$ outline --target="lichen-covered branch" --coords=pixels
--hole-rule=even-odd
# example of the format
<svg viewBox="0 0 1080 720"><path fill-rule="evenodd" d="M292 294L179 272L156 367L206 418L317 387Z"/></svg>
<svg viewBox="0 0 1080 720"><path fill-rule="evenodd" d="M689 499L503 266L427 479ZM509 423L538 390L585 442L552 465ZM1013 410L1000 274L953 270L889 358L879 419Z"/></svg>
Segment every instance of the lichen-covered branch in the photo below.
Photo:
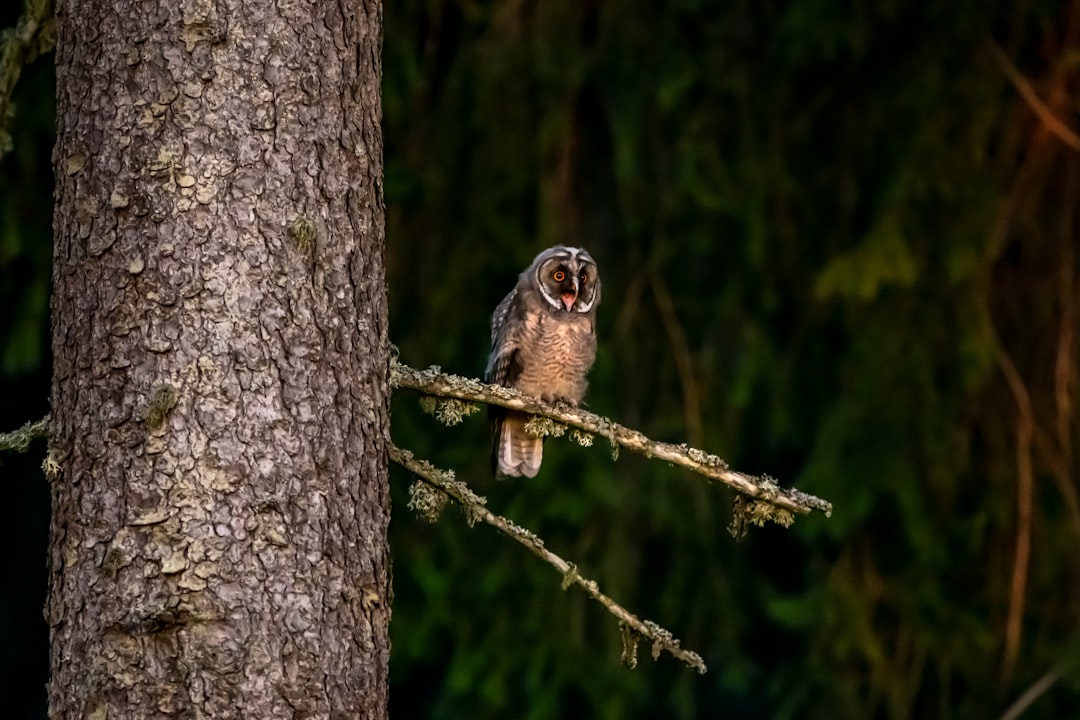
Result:
<svg viewBox="0 0 1080 720"><path fill-rule="evenodd" d="M13 431L5 433L0 433L0 452L10 451L15 452L25 452L34 439L47 437L49 432L49 417L47 416L39 420L28 423Z"/></svg>
<svg viewBox="0 0 1080 720"><path fill-rule="evenodd" d="M737 500L733 533L742 533L747 525L790 521L790 511L806 513L816 509L830 515L831 503L796 490L780 488L774 481L731 471L722 459L691 447L658 442L598 415L576 408L551 406L509 388L483 384L476 380L442 373L437 367L419 371L393 360L390 379L394 386L414 389L426 395L452 399L441 404L428 402L428 410L450 425L474 411L473 402L492 404L537 415L536 432L561 435L567 426L606 437L614 447L621 446L653 458L662 459L728 485L747 496ZM575 583L619 620L624 643L623 661L632 667L636 662L636 646L640 637L651 641L653 658L666 651L701 673L706 669L700 655L683 649L671 633L652 622L641 620L601 592L596 582L582 577L575 566L547 549L539 537L485 508L486 500L472 492L465 483L455 480L452 472L440 470L391 444L389 450L390 459L421 478L425 484L437 489L434 493L414 492L410 505L422 516L434 521L449 496L464 507L469 522L483 521L519 542L562 574L564 589ZM48 434L48 417L12 432L0 435L0 450L25 450L31 440ZM586 444L587 436L579 435L578 441Z"/></svg>
<svg viewBox="0 0 1080 720"><path fill-rule="evenodd" d="M542 538L487 509L485 499L477 495L463 482L456 480L451 471L443 471L390 443L388 452L390 459L463 506L470 524L480 519L516 541L557 570L563 577L563 589L576 584L619 620L624 642L623 661L631 667L636 663L636 643L639 637L652 641L652 655L655 660L664 650L702 674L707 669L699 654L681 648L679 641L669 631L650 621L643 621L600 591L597 583L580 575L576 566L547 549ZM425 501L419 510L445 504Z"/></svg>
<svg viewBox="0 0 1080 720"><path fill-rule="evenodd" d="M12 97L23 67L41 54L50 51L55 45L55 28L51 0L24 0L23 12L16 26L0 32L0 158L12 149L12 139L8 130L13 111Z"/></svg>
<svg viewBox="0 0 1080 720"><path fill-rule="evenodd" d="M829 502L798 490L780 487L769 476L757 477L730 470L721 458L692 447L655 441L636 430L622 426L604 417L578 408L552 406L509 388L485 384L473 379L443 373L436 367L420 371L393 360L390 380L395 386L413 389L427 395L491 404L540 416L591 433L603 436L611 442L648 457L666 461L727 485L750 498L749 502L741 503L741 521L759 524L768 520L790 525L790 511L805 514L817 509L829 516L833 507Z"/></svg>

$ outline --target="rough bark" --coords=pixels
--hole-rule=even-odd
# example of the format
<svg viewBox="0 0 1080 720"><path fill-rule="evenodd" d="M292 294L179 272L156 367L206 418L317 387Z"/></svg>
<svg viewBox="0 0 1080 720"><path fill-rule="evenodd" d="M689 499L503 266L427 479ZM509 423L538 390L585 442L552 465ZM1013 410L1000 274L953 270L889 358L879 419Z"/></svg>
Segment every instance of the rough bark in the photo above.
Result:
<svg viewBox="0 0 1080 720"><path fill-rule="evenodd" d="M62 0L57 7L58 140L54 156L57 185L54 279L53 500L48 617L52 633L50 716L55 717L371 717L386 717L389 603L387 529L388 352L383 261L382 154L379 106L381 10L378 0L353 3L238 0Z"/></svg>

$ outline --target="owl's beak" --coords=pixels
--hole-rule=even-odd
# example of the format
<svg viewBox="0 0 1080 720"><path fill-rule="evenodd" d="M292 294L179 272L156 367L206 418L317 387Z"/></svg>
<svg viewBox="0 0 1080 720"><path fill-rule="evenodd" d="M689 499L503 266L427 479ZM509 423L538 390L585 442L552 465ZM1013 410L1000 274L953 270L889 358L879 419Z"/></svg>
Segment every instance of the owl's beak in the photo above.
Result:
<svg viewBox="0 0 1080 720"><path fill-rule="evenodd" d="M566 291L561 294L561 298L566 311L569 312L574 304L576 300L579 289L579 283L578 278L574 277L572 280L573 286L573 291Z"/></svg>

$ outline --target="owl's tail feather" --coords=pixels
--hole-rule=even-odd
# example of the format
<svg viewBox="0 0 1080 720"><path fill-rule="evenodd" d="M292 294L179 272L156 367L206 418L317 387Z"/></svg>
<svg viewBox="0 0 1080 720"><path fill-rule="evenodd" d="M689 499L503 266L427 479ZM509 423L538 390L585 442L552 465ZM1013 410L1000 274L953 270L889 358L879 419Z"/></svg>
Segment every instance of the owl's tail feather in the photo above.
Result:
<svg viewBox="0 0 1080 720"><path fill-rule="evenodd" d="M493 450L493 462L497 476L516 477L522 476L530 478L535 477L538 472L542 460L543 442L542 438L529 435L525 429L526 416L516 413L509 413L498 421L495 428L495 440Z"/></svg>

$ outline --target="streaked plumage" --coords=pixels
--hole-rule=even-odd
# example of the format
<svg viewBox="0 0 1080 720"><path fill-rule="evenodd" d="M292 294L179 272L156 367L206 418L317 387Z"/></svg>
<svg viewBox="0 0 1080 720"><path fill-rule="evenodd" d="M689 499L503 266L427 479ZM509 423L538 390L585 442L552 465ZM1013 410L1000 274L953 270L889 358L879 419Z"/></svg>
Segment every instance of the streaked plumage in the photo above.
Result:
<svg viewBox="0 0 1080 720"><path fill-rule="evenodd" d="M511 387L548 402L561 402L576 405L583 399L587 383L586 378L596 354L595 313L600 300L600 281L594 260L583 249L557 246L541 252L519 277L516 286L498 305L492 317L492 343L485 376L487 382ZM535 477L542 461L542 439L528 435L523 427L529 415L493 408L493 465L497 475Z"/></svg>

